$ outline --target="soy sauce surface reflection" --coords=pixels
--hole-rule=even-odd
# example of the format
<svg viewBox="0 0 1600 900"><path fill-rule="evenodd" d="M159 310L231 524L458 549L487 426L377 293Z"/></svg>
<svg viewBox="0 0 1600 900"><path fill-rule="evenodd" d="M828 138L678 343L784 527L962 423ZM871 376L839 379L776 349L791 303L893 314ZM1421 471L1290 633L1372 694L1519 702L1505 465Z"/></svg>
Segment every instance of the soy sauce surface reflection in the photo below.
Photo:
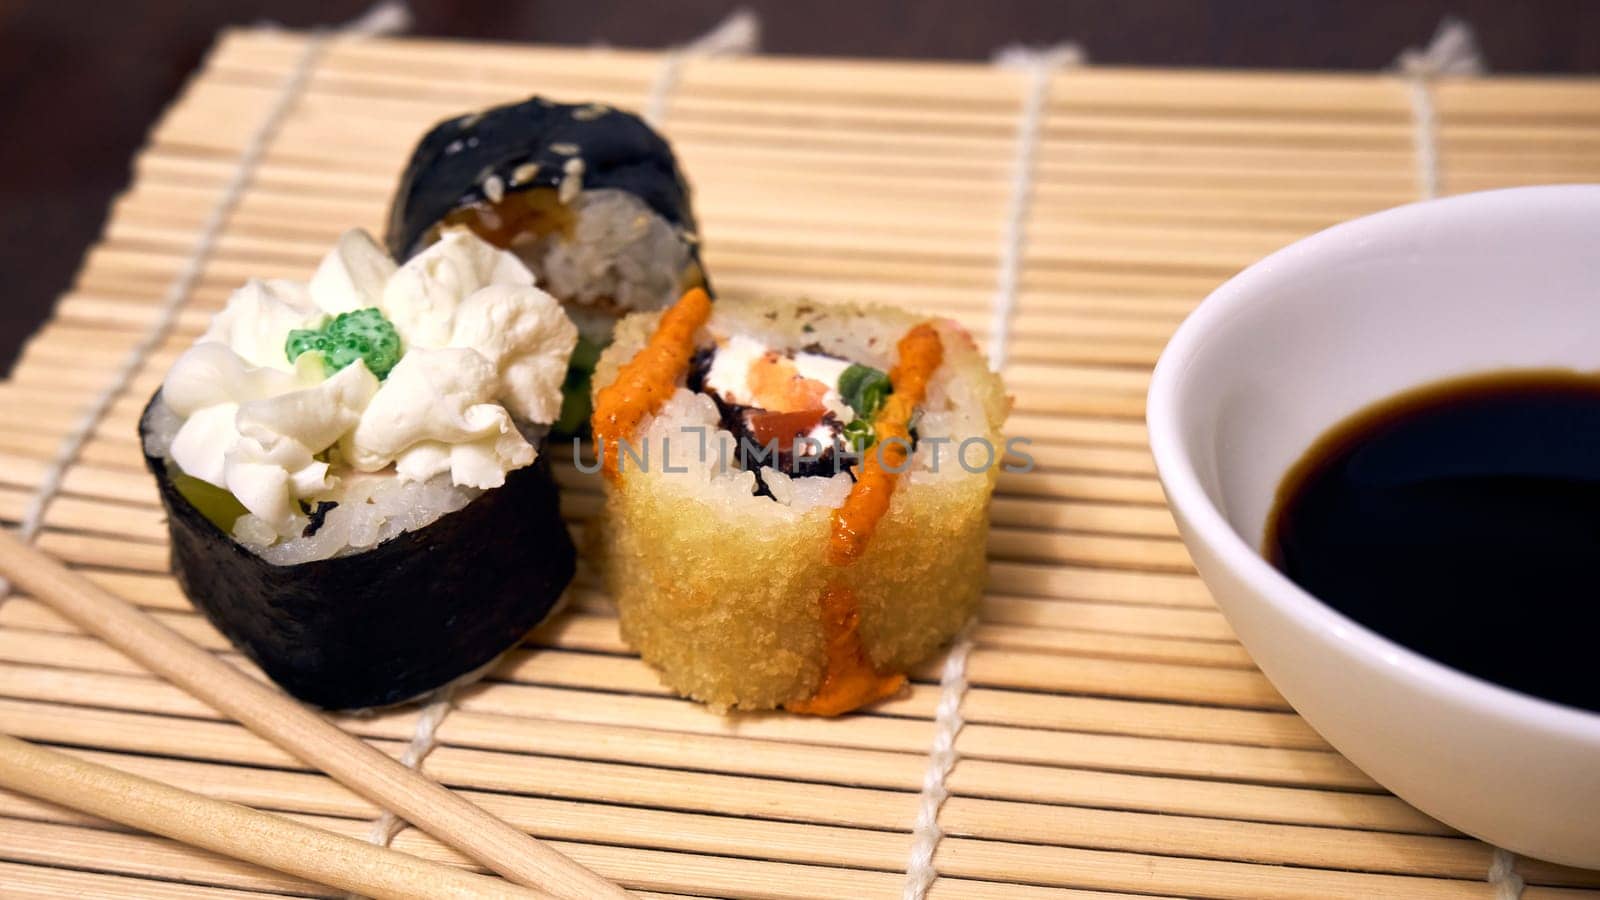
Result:
<svg viewBox="0 0 1600 900"><path fill-rule="evenodd" d="M1375 631L1447 665L1522 692L1600 712L1600 636L1593 628L1600 615L1600 377L1542 369L1493 374L1426 385L1365 410L1326 433L1286 476L1269 520L1265 551L1272 563L1314 596Z"/></svg>

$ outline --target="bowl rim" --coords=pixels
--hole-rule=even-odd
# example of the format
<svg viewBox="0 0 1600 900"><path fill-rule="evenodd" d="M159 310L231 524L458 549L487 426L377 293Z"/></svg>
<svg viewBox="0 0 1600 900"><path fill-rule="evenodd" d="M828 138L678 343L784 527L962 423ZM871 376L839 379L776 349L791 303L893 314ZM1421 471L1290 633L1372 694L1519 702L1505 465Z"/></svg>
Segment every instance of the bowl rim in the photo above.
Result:
<svg viewBox="0 0 1600 900"><path fill-rule="evenodd" d="M1186 450L1179 425L1180 399L1188 370L1205 351L1216 326L1251 306L1271 300L1262 288L1295 270L1314 271L1325 253L1367 243L1395 229L1419 225L1444 226L1494 208L1524 212L1582 203L1600 216L1600 183L1509 188L1471 193L1408 204L1341 223L1297 241L1252 264L1219 286L1182 322L1160 356L1152 374L1146 407L1148 437L1156 468L1171 507L1189 518L1191 539L1202 543L1251 590L1303 628L1343 645L1370 666L1458 704L1477 708L1529 728L1555 731L1600 747L1600 713L1533 696L1448 666L1380 634L1321 601L1284 575L1239 534L1206 492Z"/></svg>

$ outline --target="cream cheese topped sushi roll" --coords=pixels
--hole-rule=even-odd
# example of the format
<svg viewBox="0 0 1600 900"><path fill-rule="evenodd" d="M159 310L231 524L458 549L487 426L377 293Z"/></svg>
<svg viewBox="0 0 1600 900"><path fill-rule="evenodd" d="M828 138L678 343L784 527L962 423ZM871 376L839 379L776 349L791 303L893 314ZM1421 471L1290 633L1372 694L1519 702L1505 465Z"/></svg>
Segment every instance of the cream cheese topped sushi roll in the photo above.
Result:
<svg viewBox="0 0 1600 900"><path fill-rule="evenodd" d="M399 267L367 234L345 232L308 282L251 281L234 293L198 341L177 359L140 420L144 449L170 518L175 573L193 601L271 676L301 698L332 707L383 705L428 691L489 662L545 616L571 576L574 555L539 446L560 408L562 385L577 329L517 258L468 233L451 234Z"/></svg>
<svg viewBox="0 0 1600 900"><path fill-rule="evenodd" d="M907 671L949 639L974 612L983 587L989 500L998 471L1007 398L968 335L952 323L881 307L722 299L714 304L692 291L666 312L625 318L597 368L593 427L607 502L596 533L608 588L618 603L624 636L674 689L720 708L773 709L828 715L842 713L897 692Z"/></svg>

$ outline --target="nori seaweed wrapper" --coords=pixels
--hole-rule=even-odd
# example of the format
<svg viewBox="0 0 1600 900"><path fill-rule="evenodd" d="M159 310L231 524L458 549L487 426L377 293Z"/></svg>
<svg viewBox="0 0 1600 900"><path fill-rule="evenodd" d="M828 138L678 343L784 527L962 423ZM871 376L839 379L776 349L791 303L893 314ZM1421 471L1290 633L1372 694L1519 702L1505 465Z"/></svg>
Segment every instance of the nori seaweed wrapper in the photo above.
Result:
<svg viewBox="0 0 1600 900"><path fill-rule="evenodd" d="M424 528L405 533L357 554L287 566L274 565L242 546L189 503L168 476L164 458L146 456L168 518L173 571L187 596L229 639L292 696L327 709L380 707L410 699L476 670L515 645L550 612L575 571L575 550L559 511L556 488L543 453L533 465L509 472L505 483ZM141 417L140 434L145 434L145 419L159 392Z"/></svg>
<svg viewBox="0 0 1600 900"><path fill-rule="evenodd" d="M487 196L484 184L497 177L506 195L541 188L559 190L570 159L582 159L581 185L584 190L608 188L629 192L681 232L692 247L699 241L690 202L690 191L668 143L636 115L597 104L559 104L538 96L519 103L506 105L440 122L421 139L404 171L392 204L386 235L388 250L402 262L427 245L431 229L456 209L482 204L493 205L501 198Z"/></svg>

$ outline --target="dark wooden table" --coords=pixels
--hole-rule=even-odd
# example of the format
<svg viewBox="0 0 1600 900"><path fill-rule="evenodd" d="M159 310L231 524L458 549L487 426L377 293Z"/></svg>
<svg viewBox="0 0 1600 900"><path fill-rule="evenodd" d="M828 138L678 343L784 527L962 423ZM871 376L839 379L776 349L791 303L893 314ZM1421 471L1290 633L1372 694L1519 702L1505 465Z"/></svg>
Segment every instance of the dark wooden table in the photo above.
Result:
<svg viewBox="0 0 1600 900"><path fill-rule="evenodd" d="M1239 0L1211 3L1194 0L926 0L919 2L749 0L764 22L764 50L784 54L984 59L998 46L1017 41L1038 44L1077 39L1097 62L1128 65L1372 69L1388 66L1402 47L1424 43L1443 14L1457 13L1475 25L1491 67L1498 71L1600 72L1600 3L1578 0L1513 3L1496 0L1346 0ZM128 162L157 114L202 56L219 27L270 19L295 27L340 22L365 11L370 0L234 0L206 3L147 0L133 4L82 0L0 0L0 119L6 130L0 145L0 298L0 371L8 370L20 342L39 324L102 225L107 204L129 179ZM738 5L730 0L655 3L611 1L490 3L479 0L414 0L415 33L450 37L652 47L689 40Z"/></svg>

